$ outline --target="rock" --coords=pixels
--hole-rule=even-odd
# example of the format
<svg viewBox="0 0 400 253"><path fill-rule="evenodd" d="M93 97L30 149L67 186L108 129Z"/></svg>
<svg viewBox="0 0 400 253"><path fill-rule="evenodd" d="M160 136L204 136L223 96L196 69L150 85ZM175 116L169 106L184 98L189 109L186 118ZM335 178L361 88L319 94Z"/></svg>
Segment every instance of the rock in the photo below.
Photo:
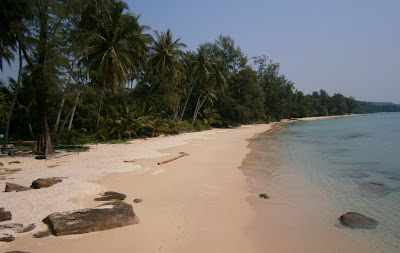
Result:
<svg viewBox="0 0 400 253"><path fill-rule="evenodd" d="M41 231L34 234L33 235L34 238L42 238L50 236L50 232L48 230L46 231Z"/></svg>
<svg viewBox="0 0 400 253"><path fill-rule="evenodd" d="M28 253L30 252L18 251L9 251L7 252L5 253Z"/></svg>
<svg viewBox="0 0 400 253"><path fill-rule="evenodd" d="M135 203L141 203L143 200L139 198L137 198L132 201Z"/></svg>
<svg viewBox="0 0 400 253"><path fill-rule="evenodd" d="M8 183L6 183L5 192L11 192L15 191L17 192L31 190L31 188L25 187L17 184L11 183L6 182Z"/></svg>
<svg viewBox="0 0 400 253"><path fill-rule="evenodd" d="M8 220L11 220L12 219L12 215L10 211L4 211L4 208L0 208L0 222Z"/></svg>
<svg viewBox="0 0 400 253"><path fill-rule="evenodd" d="M388 194L393 191L393 188L390 187L381 183L372 182L369 182L365 183L361 183L359 187L362 195L366 197L376 198L377 197L382 197Z"/></svg>
<svg viewBox="0 0 400 253"><path fill-rule="evenodd" d="M264 194L259 194L259 197L265 199L269 199L269 196L268 195L263 193Z"/></svg>
<svg viewBox="0 0 400 253"><path fill-rule="evenodd" d="M360 171L353 171L345 173L345 176L352 178L357 178L357 179L361 178L365 178L369 176L369 175L364 172Z"/></svg>
<svg viewBox="0 0 400 253"><path fill-rule="evenodd" d="M32 182L31 188L38 189L51 187L53 185L62 182L62 179L57 177L54 177L50 178L40 178Z"/></svg>
<svg viewBox="0 0 400 253"><path fill-rule="evenodd" d="M10 242L15 240L15 237L11 235L7 234L4 234L0 235L0 242Z"/></svg>
<svg viewBox="0 0 400 253"><path fill-rule="evenodd" d="M124 194L112 191L108 191L103 194L100 195L103 197L95 198L95 201L108 201L119 200L123 200L127 197Z"/></svg>
<svg viewBox="0 0 400 253"><path fill-rule="evenodd" d="M17 233L25 233L33 230L37 227L36 226L35 224L31 224L26 227L25 228L22 224L16 223L12 223L10 224L0 225L0 230L9 230L13 231Z"/></svg>
<svg viewBox="0 0 400 253"><path fill-rule="evenodd" d="M376 227L378 223L377 221L362 214L355 212L349 212L347 213L342 215L339 219L342 224L349 227L354 228L372 229Z"/></svg>
<svg viewBox="0 0 400 253"><path fill-rule="evenodd" d="M52 213L43 220L49 227L51 232L56 236L72 234L79 234L105 230L131 225L139 223L139 220L135 214L131 205L121 201L112 202L106 203L97 207L66 212L58 213Z"/></svg>

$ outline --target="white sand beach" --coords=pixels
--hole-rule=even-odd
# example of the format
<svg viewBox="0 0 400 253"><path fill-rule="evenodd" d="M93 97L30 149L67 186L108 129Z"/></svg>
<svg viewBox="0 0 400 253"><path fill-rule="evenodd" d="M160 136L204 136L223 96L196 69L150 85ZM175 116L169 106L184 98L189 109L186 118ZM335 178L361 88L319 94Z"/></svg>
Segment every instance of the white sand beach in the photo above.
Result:
<svg viewBox="0 0 400 253"><path fill-rule="evenodd" d="M292 206L284 199L260 199L246 176L239 169L245 157L250 151L247 140L270 129L272 125L253 125L232 129L215 129L208 131L130 141L126 144L103 144L92 146L89 152L83 152L46 160L36 160L31 157L2 157L0 160L6 168L21 168L21 171L8 175L6 180L0 180L0 186L3 190L6 182L16 183L28 187L32 181L38 178L55 177L63 177L63 182L56 184L49 188L19 192L0 192L0 206L11 212L14 218L10 221L1 222L0 225L9 223L36 224L36 229L30 232L21 234L12 234L17 238L11 243L0 243L0 252L20 250L33 253L62 252L265 252L377 252L361 239L352 237L340 230L330 227L326 230L314 221L308 210ZM135 212L140 220L139 224L115 229L78 235L52 236L39 239L33 238L32 234L45 229L42 219L53 212L65 211L98 206L102 203L92 200L105 191L116 191L127 195L125 202L132 204ZM157 166L158 162L179 156L179 152L184 152L188 155L168 163ZM257 217L260 211L271 212L267 219ZM137 198L143 199L142 203L132 203ZM13 161L19 161L19 164L8 164Z"/></svg>

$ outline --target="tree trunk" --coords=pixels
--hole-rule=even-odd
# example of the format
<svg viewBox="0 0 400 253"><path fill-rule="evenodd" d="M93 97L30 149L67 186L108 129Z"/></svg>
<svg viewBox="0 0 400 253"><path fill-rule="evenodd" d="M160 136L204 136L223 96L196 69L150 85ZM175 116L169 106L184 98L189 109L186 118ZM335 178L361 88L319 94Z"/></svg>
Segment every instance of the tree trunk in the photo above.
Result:
<svg viewBox="0 0 400 253"><path fill-rule="evenodd" d="M196 106L195 111L193 117L192 126L197 118L198 114L200 110L207 98L209 94L208 92L207 94L205 94L202 100L201 99L201 93L199 96ZM201 100L201 102L199 101Z"/></svg>
<svg viewBox="0 0 400 253"><path fill-rule="evenodd" d="M48 32L48 21L49 3L48 1L44 1L39 9L39 15L40 29L39 34L38 57L38 64L36 65L38 68L32 70L33 75L36 86L35 92L37 105L38 126L38 130L37 141L34 148L34 153L42 154L46 155L52 155L54 152L51 139L50 132L48 125L47 106L47 100L49 85L49 81L46 77L46 73L47 55L49 51L47 34Z"/></svg>
<svg viewBox="0 0 400 253"><path fill-rule="evenodd" d="M69 74L69 76L67 80L64 92L60 105L56 120L53 133L55 135L57 135L59 122L61 115L62 111L65 101L65 94L68 90L69 83L71 82L71 78L72 78L73 71L77 57L75 57L72 63L71 68Z"/></svg>
<svg viewBox="0 0 400 253"><path fill-rule="evenodd" d="M71 109L64 119L62 124L60 128L58 133L57 134L56 142L55 145L58 146L61 138L62 132L68 119L72 113L73 109L72 107Z"/></svg>
<svg viewBox="0 0 400 253"><path fill-rule="evenodd" d="M100 102L99 107L97 118L96 127L96 133L98 132L99 126L100 117L101 113L102 105L104 94L105 93L104 90L102 90Z"/></svg>
<svg viewBox="0 0 400 253"><path fill-rule="evenodd" d="M72 109L72 113L70 119L68 127L68 133L71 130L72 126L72 124L73 120L77 105L80 95L80 91L78 88L78 92Z"/></svg>
<svg viewBox="0 0 400 253"><path fill-rule="evenodd" d="M7 148L9 133L12 115L16 104L19 91L20 81L21 83L22 69L22 55L21 48L19 48L19 67L17 81L16 83L14 96L12 101L11 106L7 114L7 120L4 138L2 152L6 152L7 150Z"/></svg>
<svg viewBox="0 0 400 253"><path fill-rule="evenodd" d="M194 85L192 85L190 89L186 99L185 102L185 103L180 116L180 121L182 121L184 115L187 107L188 102L194 87Z"/></svg>

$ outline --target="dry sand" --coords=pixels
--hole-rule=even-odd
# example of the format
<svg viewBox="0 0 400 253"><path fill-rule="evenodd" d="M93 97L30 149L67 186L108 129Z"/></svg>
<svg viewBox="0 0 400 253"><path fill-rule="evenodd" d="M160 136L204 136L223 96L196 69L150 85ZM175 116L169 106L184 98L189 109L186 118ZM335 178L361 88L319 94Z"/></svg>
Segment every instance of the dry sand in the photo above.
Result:
<svg viewBox="0 0 400 253"><path fill-rule="evenodd" d="M249 152L247 139L270 129L271 125L255 125L223 130L218 129L202 132L132 141L128 144L104 145L93 146L90 151L48 160L36 160L27 157L19 158L0 158L1 162L8 168L23 168L18 172L7 176L7 180L0 181L0 186L3 190L6 182L10 182L28 186L34 179L48 177L66 177L63 182L46 189L8 193L0 192L0 206L13 213L13 223L38 224L37 228L29 233L16 235L16 241L9 243L0 243L0 252L19 250L33 253L62 252L254 252L375 252L363 241L331 228L324 230L320 223L314 221L308 210L300 207L296 208L281 199L261 200L252 187L248 178L238 169ZM126 202L132 204L140 222L136 225L105 231L86 234L56 237L52 236L40 239L32 238L32 234L45 228L41 221L51 212L98 206L99 202L92 201L96 196L105 191L117 191L127 195ZM158 162L178 156L181 151L190 155L162 165L157 165ZM144 201L137 204L132 201L136 198L140 198ZM7 165L16 160L22 163ZM272 214L259 216L260 212ZM305 218L312 219L306 225ZM322 231L323 239L318 238ZM0 222L6 224L11 222Z"/></svg>

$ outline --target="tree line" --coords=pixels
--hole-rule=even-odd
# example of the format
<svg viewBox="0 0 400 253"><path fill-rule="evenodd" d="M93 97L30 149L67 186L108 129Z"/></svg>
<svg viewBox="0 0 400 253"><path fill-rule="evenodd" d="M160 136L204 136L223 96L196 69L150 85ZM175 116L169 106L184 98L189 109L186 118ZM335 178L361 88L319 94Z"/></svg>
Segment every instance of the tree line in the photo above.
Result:
<svg viewBox="0 0 400 253"><path fill-rule="evenodd" d="M186 50L186 45L170 31L151 31L150 27L139 22L139 16L129 11L126 2L115 0L91 0L87 1L73 0L1 0L0 5L0 17L3 28L0 33L0 68L3 72L3 64L14 62L18 67L18 75L0 83L0 131L4 134L3 145L7 143L10 137L36 139L34 152L48 155L54 153L54 146L82 141L105 140L159 135L207 129L211 126L229 127L244 124L270 122L290 118L349 114L358 106L355 100L338 93L331 96L323 90L308 95L295 89L294 84L279 72L280 65L265 56L248 58L230 36L221 35L213 41L201 43L195 51Z"/></svg>

